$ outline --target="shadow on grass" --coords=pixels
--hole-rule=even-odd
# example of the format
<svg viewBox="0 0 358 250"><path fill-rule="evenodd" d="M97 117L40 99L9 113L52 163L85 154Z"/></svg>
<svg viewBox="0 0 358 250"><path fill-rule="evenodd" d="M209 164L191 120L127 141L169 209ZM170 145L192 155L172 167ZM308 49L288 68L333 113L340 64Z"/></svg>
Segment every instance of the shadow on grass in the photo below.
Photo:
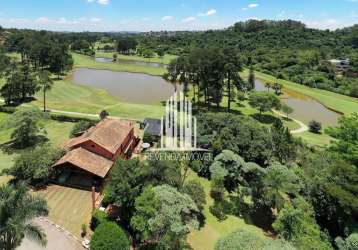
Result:
<svg viewBox="0 0 358 250"><path fill-rule="evenodd" d="M14 141L9 141L2 144L0 144L0 150L5 154L11 155L17 153L21 153L21 151L33 148L33 147L47 143L49 140L46 136L42 135L40 135L33 138L32 139L30 143L25 146L19 144Z"/></svg>
<svg viewBox="0 0 358 250"><path fill-rule="evenodd" d="M257 113L255 114L251 114L250 116L261 123L266 124L273 124L275 121L280 120L280 119L272 115L268 114L261 114Z"/></svg>

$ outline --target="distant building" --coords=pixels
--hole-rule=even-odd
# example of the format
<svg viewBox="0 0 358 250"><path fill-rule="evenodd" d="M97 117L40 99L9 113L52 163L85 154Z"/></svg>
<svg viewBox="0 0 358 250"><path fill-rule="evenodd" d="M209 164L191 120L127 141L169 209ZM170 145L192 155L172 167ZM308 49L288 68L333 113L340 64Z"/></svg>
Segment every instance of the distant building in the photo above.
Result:
<svg viewBox="0 0 358 250"><path fill-rule="evenodd" d="M339 59L332 59L328 61L335 67L335 68L337 72L345 72L349 70L350 68L350 60L346 58L341 58Z"/></svg>

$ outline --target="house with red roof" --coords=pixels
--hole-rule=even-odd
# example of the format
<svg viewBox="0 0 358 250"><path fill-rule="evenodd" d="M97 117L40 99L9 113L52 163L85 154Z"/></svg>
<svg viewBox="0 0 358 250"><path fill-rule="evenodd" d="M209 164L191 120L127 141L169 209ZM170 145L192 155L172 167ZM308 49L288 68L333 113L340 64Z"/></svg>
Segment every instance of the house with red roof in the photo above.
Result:
<svg viewBox="0 0 358 250"><path fill-rule="evenodd" d="M67 152L54 166L56 177L56 181L60 184L86 189L90 189L94 186L99 187L107 176L115 161L119 158L127 159L131 157L132 153L138 144L139 139L135 134L135 125L133 121L106 118L86 131L81 135L66 142L63 147Z"/></svg>

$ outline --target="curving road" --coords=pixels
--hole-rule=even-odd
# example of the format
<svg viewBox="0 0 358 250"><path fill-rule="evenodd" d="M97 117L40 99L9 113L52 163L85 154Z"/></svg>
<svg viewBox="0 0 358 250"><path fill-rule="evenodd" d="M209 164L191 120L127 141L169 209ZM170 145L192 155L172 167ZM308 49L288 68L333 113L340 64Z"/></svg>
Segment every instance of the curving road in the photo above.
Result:
<svg viewBox="0 0 358 250"><path fill-rule="evenodd" d="M300 125L300 128L295 130L290 131L291 134L296 134L303 133L309 130L308 126L306 125L302 122L298 120L291 117L288 117L290 119ZM283 117L287 117L286 115L285 115L278 111L274 110L272 111L279 116Z"/></svg>

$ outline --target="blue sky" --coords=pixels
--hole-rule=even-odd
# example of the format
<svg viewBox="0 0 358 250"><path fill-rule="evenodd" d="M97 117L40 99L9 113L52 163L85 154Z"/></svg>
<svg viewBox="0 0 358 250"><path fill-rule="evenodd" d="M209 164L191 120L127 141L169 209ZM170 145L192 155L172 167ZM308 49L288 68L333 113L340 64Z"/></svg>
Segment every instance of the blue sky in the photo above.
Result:
<svg viewBox="0 0 358 250"><path fill-rule="evenodd" d="M6 27L75 31L139 31L162 30L194 30L213 29L227 27L238 21L250 19L293 19L302 21L310 27L325 29L334 29L353 25L358 22L358 0L226 0L94 0L0 0L0 25Z"/></svg>

